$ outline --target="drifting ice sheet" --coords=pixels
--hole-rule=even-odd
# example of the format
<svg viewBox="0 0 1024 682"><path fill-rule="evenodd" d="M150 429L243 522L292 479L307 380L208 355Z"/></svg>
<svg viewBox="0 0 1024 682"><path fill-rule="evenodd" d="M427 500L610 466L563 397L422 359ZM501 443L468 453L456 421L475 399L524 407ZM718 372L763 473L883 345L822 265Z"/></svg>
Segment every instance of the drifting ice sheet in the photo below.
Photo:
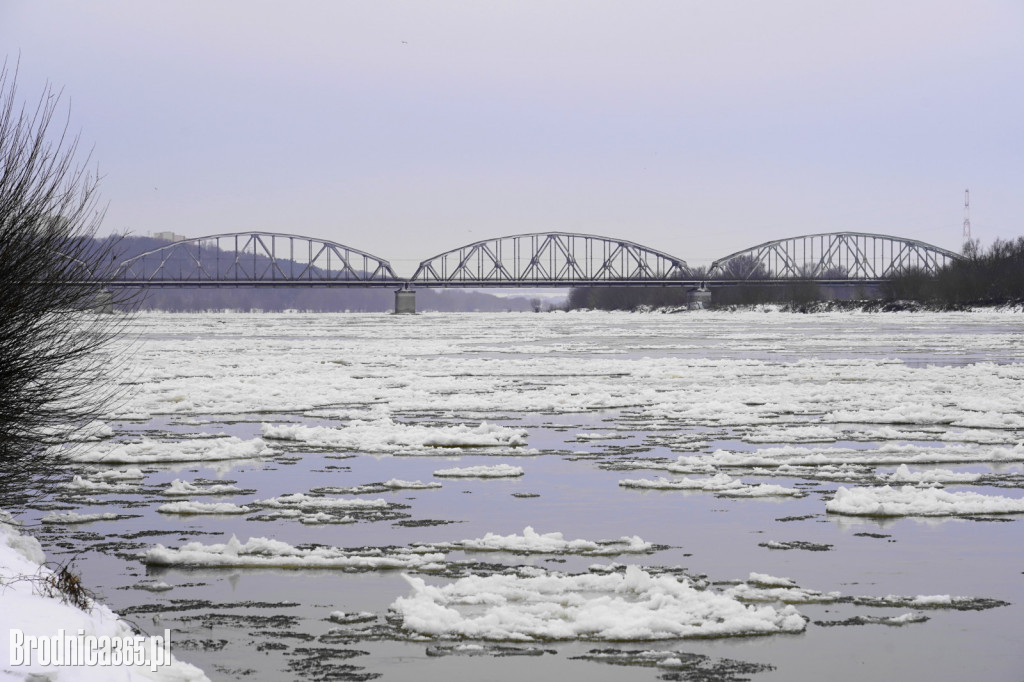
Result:
<svg viewBox="0 0 1024 682"><path fill-rule="evenodd" d="M1017 499L1000 496L992 496L971 492L949 492L941 489L904 486L897 488L886 486L878 488L848 488L840 486L832 500L826 503L826 510L832 513L861 516L949 516L956 515L1024 513L1024 499Z"/></svg>
<svg viewBox="0 0 1024 682"><path fill-rule="evenodd" d="M517 477L525 475L522 467L515 466L504 464L489 466L479 466L459 468L450 468L434 471L433 475L437 477L451 477L490 478L502 478Z"/></svg>
<svg viewBox="0 0 1024 682"><path fill-rule="evenodd" d="M206 545L198 542L191 542L177 549L169 548L159 544L145 552L141 560L148 565L211 567L329 568L356 570L405 569L416 568L427 571L441 566L437 563L444 559L444 554L398 549L394 550L370 549L352 553L338 547L320 547L301 549L284 542L263 537L250 538L245 544L233 536L227 543Z"/></svg>
<svg viewBox="0 0 1024 682"><path fill-rule="evenodd" d="M620 486L629 488L667 490L696 490L713 492L719 495L738 497L763 497L780 496L801 497L806 494L802 491L773 484L747 484L724 473L720 473L708 478L698 479L683 478L679 479L669 479L662 477L655 479L627 479L619 481Z"/></svg>
<svg viewBox="0 0 1024 682"><path fill-rule="evenodd" d="M645 553L653 550L653 545L636 536L607 541L573 540L565 540L562 533L558 532L539 534L531 527L527 526L521 536L515 534L503 536L488 532L484 537L476 539L467 539L452 543L430 545L440 549L460 549L474 551L503 551L519 553L566 553L586 555L615 555L625 553Z"/></svg>
<svg viewBox="0 0 1024 682"><path fill-rule="evenodd" d="M201 461L210 461L251 458L269 455L272 452L262 439L242 440L236 437L206 438L177 442L161 442L145 438L140 442L126 444L122 443L112 444L108 447L99 446L84 452L76 452L70 455L72 461L106 464L134 464L168 462Z"/></svg>
<svg viewBox="0 0 1024 682"><path fill-rule="evenodd" d="M806 622L794 607L750 606L717 592L698 590L671 576L654 576L632 565L623 574L522 577L496 575L487 577L471 576L443 586L429 586L420 578L404 576L412 588L412 595L398 598L391 606L403 618L403 627L416 633L443 638L463 637L518 641L545 640L651 640L690 637L721 637L803 632Z"/></svg>
<svg viewBox="0 0 1024 682"><path fill-rule="evenodd" d="M423 450L430 448L518 447L526 445L526 431L484 423L476 427L463 425L436 427L413 424L396 423L388 417L372 421L354 420L344 428L312 427L294 424L276 426L268 424L262 424L262 433L265 438L279 440L302 442L311 445L372 453L388 453Z"/></svg>

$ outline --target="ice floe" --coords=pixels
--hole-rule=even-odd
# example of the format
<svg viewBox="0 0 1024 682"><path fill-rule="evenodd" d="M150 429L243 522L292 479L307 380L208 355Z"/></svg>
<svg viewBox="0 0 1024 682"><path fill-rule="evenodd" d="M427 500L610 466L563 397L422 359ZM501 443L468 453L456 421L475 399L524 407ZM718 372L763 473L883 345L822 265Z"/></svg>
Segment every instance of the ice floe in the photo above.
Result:
<svg viewBox="0 0 1024 682"><path fill-rule="evenodd" d="M435 482L408 481L397 479L390 479L381 485L386 488L398 490L403 489L408 489L412 490L421 489L434 489L443 487L441 483Z"/></svg>
<svg viewBox="0 0 1024 682"><path fill-rule="evenodd" d="M714 591L694 589L687 581L670 576L655 576L633 565L623 573L571 575L465 577L446 585L432 586L419 577L406 576L413 594L396 599L391 608L402 618L402 628L419 634L442 638L475 638L504 641L565 640L653 640L692 637L721 637L803 632L807 622L793 606L751 606Z"/></svg>
<svg viewBox="0 0 1024 682"><path fill-rule="evenodd" d="M499 464L490 466L477 466L458 468L447 468L434 471L433 475L437 477L458 478L510 478L523 476L525 472L522 467L505 464Z"/></svg>
<svg viewBox="0 0 1024 682"><path fill-rule="evenodd" d="M114 520L131 517L127 515L107 512L82 514L75 512L51 512L39 520L45 524L78 524L104 520Z"/></svg>
<svg viewBox="0 0 1024 682"><path fill-rule="evenodd" d="M774 484L747 484L724 473L720 473L710 477L699 479L684 478L678 479L668 479L662 476L655 479L626 479L618 481L620 486L629 488L663 490L695 490L713 492L721 496L742 497L771 497L778 496L801 497L807 494L802 491Z"/></svg>
<svg viewBox="0 0 1024 682"><path fill-rule="evenodd" d="M159 544L143 553L142 562L152 566L179 566L219 568L234 567L320 568L359 570L405 569L416 568L420 570L440 569L444 554L406 549L365 548L358 550L350 550L334 547L318 546L310 548L299 548L285 542L264 537L252 537L243 544L233 535L228 542L209 545L194 541L175 549Z"/></svg>
<svg viewBox="0 0 1024 682"><path fill-rule="evenodd" d="M235 494L243 491L234 485L217 484L206 486L198 486L193 483L179 479L174 479L168 486L160 491L161 495L170 496L218 495Z"/></svg>
<svg viewBox="0 0 1024 682"><path fill-rule="evenodd" d="M981 478L981 474L964 472L956 472L946 469L931 469L912 472L906 464L901 464L895 472L880 477L891 483L937 483L941 484L954 483L969 483L977 481Z"/></svg>
<svg viewBox="0 0 1024 682"><path fill-rule="evenodd" d="M894 488L888 486L873 488L847 488L842 486L837 489L834 498L826 503L826 510L831 513L860 516L951 516L955 515L1024 513L1024 499L1019 499L968 492L950 492L942 489L905 486Z"/></svg>
<svg viewBox="0 0 1024 682"><path fill-rule="evenodd" d="M164 442L148 439L133 443L106 443L86 451L69 453L71 461L104 464L133 464L175 462L210 461L251 458L270 455L272 451L261 438L243 440L236 437L221 437L219 438L194 438L186 441Z"/></svg>
<svg viewBox="0 0 1024 682"><path fill-rule="evenodd" d="M86 493L90 494L107 493L130 492L137 489L135 485L129 483L119 482L112 483L107 480L94 480L75 475L71 481L63 484L63 487L75 493Z"/></svg>
<svg viewBox="0 0 1024 682"><path fill-rule="evenodd" d="M341 428L318 426L314 427L296 424L277 425L263 424L262 435L267 439L298 442L308 445L371 453L406 453L412 451L426 451L438 448L474 448L517 447L526 446L526 434L525 430L484 423L474 428L466 425L444 426L432 426L398 423L387 416L373 421L355 420Z"/></svg>
<svg viewBox="0 0 1024 682"><path fill-rule="evenodd" d="M513 534L504 536L489 532L480 538L463 540L450 543L435 543L430 546L440 549L459 549L471 551L497 551L517 553L547 553L592 555L616 555L626 553L647 553L653 550L656 546L636 536L624 537L614 540L593 541L584 539L566 540L561 532L554 532L543 534L538 533L528 525L520 536Z"/></svg>
<svg viewBox="0 0 1024 682"><path fill-rule="evenodd" d="M180 501L161 505L156 508L158 512L166 514L194 515L217 514L244 514L254 511L252 507L235 505L230 503L208 503L192 501Z"/></svg>

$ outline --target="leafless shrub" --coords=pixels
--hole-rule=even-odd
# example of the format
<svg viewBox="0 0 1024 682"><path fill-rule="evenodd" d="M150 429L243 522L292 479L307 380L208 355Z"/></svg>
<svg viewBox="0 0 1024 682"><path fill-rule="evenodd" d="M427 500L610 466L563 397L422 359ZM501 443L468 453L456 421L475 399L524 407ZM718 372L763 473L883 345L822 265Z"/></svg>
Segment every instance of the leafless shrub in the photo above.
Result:
<svg viewBox="0 0 1024 682"><path fill-rule="evenodd" d="M78 138L69 135L67 120L57 121L60 98L48 85L34 105L21 104L16 85L17 72L0 66L0 497L6 505L38 492L58 470L49 444L98 417L114 394L101 388L115 361L111 344L125 319L123 315L102 314L104 310L127 302L105 288L117 265L114 253L116 238L96 239L103 212L98 206L98 176L78 161Z"/></svg>

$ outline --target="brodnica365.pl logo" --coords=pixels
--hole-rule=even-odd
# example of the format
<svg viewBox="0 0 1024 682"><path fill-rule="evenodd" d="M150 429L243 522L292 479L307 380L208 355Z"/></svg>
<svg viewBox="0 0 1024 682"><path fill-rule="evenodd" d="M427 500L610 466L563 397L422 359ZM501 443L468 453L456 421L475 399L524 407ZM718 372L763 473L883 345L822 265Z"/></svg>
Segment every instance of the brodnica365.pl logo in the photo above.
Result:
<svg viewBox="0 0 1024 682"><path fill-rule="evenodd" d="M120 637L85 635L81 628L75 634L67 635L64 629L58 629L55 636L43 636L25 635L21 629L10 629L9 665L13 667L22 666L79 666L98 667L121 666L149 666L152 672L156 672L157 668L171 663L170 640L170 630L165 629L162 636L144 636Z"/></svg>

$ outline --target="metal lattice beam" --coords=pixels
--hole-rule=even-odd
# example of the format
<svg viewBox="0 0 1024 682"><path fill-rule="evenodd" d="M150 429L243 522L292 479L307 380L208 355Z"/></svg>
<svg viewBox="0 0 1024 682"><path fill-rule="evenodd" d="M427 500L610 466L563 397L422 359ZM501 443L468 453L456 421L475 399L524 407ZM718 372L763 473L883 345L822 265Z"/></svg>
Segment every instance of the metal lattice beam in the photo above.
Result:
<svg viewBox="0 0 1024 682"><path fill-rule="evenodd" d="M717 260L711 266L708 276L715 279L760 280L803 278L822 280L884 280L914 271L932 274L962 257L958 254L920 241L886 235L850 232L836 232L800 236L763 243Z"/></svg>
<svg viewBox="0 0 1024 682"><path fill-rule="evenodd" d="M670 282L684 280L690 276L688 265L681 259L629 241L575 233L551 232L508 236L476 242L438 255L421 262L410 282L418 285L515 286L570 285L575 284Z"/></svg>
<svg viewBox="0 0 1024 682"><path fill-rule="evenodd" d="M126 260L118 268L117 283L145 285L166 284L280 284L297 283L346 285L391 284L404 282L395 273L388 261L359 250L334 242L295 235L261 232L244 232L213 235L174 242Z"/></svg>

